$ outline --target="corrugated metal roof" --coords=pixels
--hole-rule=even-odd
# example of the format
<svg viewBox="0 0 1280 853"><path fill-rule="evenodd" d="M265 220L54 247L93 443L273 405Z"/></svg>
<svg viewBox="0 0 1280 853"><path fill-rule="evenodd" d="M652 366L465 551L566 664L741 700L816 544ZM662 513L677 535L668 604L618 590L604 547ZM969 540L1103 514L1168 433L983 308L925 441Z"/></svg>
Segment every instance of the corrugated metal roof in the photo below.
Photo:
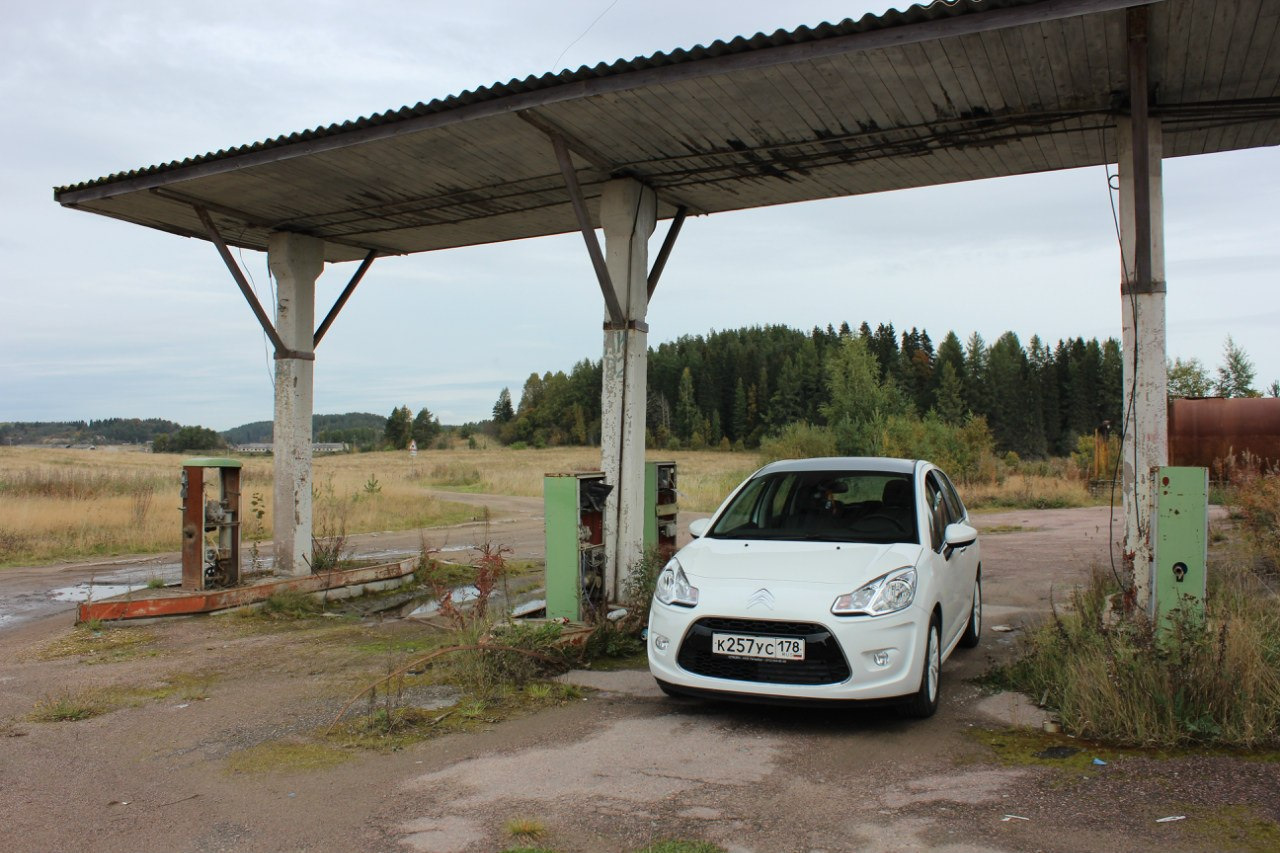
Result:
<svg viewBox="0 0 1280 853"><path fill-rule="evenodd" d="M272 230L305 231L328 241L330 261L361 257L367 249L404 253L571 231L577 227L546 131L563 135L572 151L592 216L604 180L630 175L656 188L662 216L681 206L703 213L1111 162L1116 158L1113 130L1127 87L1124 0L957 0L831 24L777 32L489 86L452 97L56 189L54 198L64 204L185 235L205 236L191 204L207 207L235 245L262 249ZM1280 144L1280 0L1164 0L1149 7L1153 111L1165 121L1165 156Z"/></svg>

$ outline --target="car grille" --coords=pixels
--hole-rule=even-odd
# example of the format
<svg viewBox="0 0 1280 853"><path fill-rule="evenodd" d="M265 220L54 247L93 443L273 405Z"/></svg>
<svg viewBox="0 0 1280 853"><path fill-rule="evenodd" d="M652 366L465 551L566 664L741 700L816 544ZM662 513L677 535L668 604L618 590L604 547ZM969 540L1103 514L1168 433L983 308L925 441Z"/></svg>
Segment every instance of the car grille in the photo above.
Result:
<svg viewBox="0 0 1280 853"><path fill-rule="evenodd" d="M836 640L825 627L813 623L723 618L703 618L693 624L683 640L677 658L679 665L685 670L696 674L733 680L785 684L827 684L843 682L850 677L850 669ZM712 654L712 632L723 632L766 636L803 638L806 642L805 661L777 661L733 658Z"/></svg>

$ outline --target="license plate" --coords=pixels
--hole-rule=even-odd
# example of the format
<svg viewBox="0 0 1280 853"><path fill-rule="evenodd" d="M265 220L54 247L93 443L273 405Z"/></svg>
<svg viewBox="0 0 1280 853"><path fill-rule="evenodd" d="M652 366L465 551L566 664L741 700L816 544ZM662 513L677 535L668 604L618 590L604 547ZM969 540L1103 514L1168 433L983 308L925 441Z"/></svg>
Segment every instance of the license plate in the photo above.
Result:
<svg viewBox="0 0 1280 853"><path fill-rule="evenodd" d="M712 633L712 650L714 654L739 657L775 660L805 660L805 640L801 638L784 638L744 635Z"/></svg>

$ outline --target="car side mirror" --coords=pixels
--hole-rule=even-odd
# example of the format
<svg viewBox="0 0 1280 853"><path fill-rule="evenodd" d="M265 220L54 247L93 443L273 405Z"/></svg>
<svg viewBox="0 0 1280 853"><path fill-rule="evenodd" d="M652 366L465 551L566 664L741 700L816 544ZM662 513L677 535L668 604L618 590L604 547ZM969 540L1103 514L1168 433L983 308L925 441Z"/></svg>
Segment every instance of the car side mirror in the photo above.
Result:
<svg viewBox="0 0 1280 853"><path fill-rule="evenodd" d="M973 527L967 524L957 522L948 525L945 529L943 539L945 556L948 560L953 551L965 548L975 543L978 537L978 531Z"/></svg>
<svg viewBox="0 0 1280 853"><path fill-rule="evenodd" d="M688 529L691 535L695 538L701 538L706 532L710 526L711 520L708 518L701 518L690 522Z"/></svg>

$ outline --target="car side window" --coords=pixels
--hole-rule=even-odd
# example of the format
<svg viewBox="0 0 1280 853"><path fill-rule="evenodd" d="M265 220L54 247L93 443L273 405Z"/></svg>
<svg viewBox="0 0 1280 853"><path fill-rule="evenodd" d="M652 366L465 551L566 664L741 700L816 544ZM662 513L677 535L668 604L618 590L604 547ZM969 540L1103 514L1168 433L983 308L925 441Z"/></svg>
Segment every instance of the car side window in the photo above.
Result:
<svg viewBox="0 0 1280 853"><path fill-rule="evenodd" d="M926 497L928 508L930 531L934 550L941 550L943 543L943 535L948 522L948 511L943 494L943 490L933 472L930 472L926 480Z"/></svg>
<svg viewBox="0 0 1280 853"><path fill-rule="evenodd" d="M947 503L951 518L951 522L961 522L966 518L967 512L954 486L946 475L940 471L936 471L942 487L944 499Z"/></svg>

